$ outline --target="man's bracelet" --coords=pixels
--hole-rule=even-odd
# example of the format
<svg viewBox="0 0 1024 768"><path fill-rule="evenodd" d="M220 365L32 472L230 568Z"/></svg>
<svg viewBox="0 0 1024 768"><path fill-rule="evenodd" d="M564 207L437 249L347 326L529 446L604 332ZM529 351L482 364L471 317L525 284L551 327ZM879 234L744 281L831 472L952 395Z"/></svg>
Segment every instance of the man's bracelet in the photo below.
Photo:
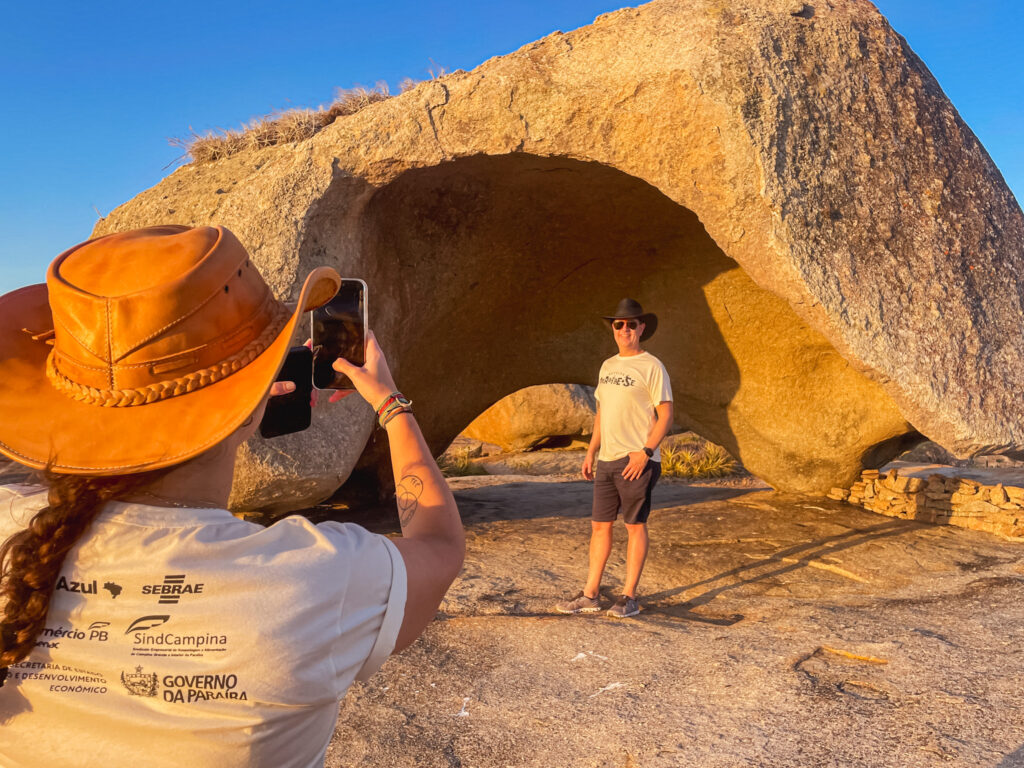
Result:
<svg viewBox="0 0 1024 768"><path fill-rule="evenodd" d="M648 458L652 458L653 456L654 451L650 448L646 446L641 447L643 451L647 456Z"/></svg>

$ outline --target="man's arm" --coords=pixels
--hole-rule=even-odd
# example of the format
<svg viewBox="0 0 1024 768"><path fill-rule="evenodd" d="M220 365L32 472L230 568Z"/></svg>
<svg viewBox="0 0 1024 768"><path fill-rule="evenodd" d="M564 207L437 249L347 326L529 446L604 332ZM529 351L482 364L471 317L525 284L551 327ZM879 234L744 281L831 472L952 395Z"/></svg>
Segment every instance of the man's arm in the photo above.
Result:
<svg viewBox="0 0 1024 768"><path fill-rule="evenodd" d="M429 450L412 413L401 413L391 418L386 426L396 487L396 495L402 537L393 540L403 559L407 574L407 596L404 616L394 649L396 653L411 644L432 620L447 590L461 569L465 551L464 533L454 498ZM374 407L397 389L380 348L371 332L368 336L365 367L357 367L341 359L334 363L335 369L349 376L362 396Z"/></svg>
<svg viewBox="0 0 1024 768"><path fill-rule="evenodd" d="M597 404L594 421L592 436L584 462L582 466L582 474L585 480L593 480L594 476L594 468L601 441L600 422L600 405Z"/></svg>
<svg viewBox="0 0 1024 768"><path fill-rule="evenodd" d="M644 445L653 451L657 449L672 427L674 416L674 410L672 401L665 401L656 406L657 419L652 426Z"/></svg>
<svg viewBox="0 0 1024 768"><path fill-rule="evenodd" d="M669 401L662 401L656 408L657 417L650 429L644 446L652 451L656 450L671 428L674 416L673 403ZM649 459L643 450L629 453L629 462L621 474L626 480L638 479L644 470Z"/></svg>

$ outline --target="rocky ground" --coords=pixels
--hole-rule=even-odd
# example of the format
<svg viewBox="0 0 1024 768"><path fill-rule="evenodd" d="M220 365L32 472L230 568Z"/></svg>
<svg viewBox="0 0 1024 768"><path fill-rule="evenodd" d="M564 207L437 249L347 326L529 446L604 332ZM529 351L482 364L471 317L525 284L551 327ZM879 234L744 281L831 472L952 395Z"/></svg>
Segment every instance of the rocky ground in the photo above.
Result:
<svg viewBox="0 0 1024 768"><path fill-rule="evenodd" d="M642 584L644 611L634 619L616 620L604 615L563 616L550 610L554 601L577 590L586 571L590 485L573 478L570 456L561 475L492 475L450 478L468 531L466 565L426 634L367 683L355 685L344 700L326 764L332 768L355 766L625 768L771 766L947 766L1024 767L1024 676L1020 629L1024 615L1024 547L984 533L879 516L838 502L775 494L748 476L695 483L665 478L656 489L650 556ZM614 600L623 575L624 533L620 525L604 591L605 605ZM394 521L390 512L366 510L359 521L388 533ZM557 459L541 456L530 471Z"/></svg>
<svg viewBox="0 0 1024 768"><path fill-rule="evenodd" d="M618 621L605 615L561 616L550 610L555 600L578 589L586 569L590 486L567 478L509 475L451 478L466 525L468 549L465 567L426 634L367 683L355 685L343 703L327 766L439 766L443 768L693 766L1024 766L1024 695L1020 628L1024 613L1024 548L991 535L882 517L837 502L791 497L728 482L706 483L662 481L651 518L652 547L642 586L645 609L638 617ZM624 533L620 525L604 593L609 605L623 576Z"/></svg>

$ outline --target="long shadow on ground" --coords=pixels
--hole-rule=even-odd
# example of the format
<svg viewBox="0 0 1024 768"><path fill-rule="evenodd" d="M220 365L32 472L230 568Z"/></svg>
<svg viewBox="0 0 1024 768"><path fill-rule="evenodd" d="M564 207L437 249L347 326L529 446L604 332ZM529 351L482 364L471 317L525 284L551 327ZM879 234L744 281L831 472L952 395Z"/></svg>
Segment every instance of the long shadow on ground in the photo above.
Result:
<svg viewBox="0 0 1024 768"><path fill-rule="evenodd" d="M464 523L545 518L573 518L590 517L593 488L592 483L580 480L571 482L507 482L456 491L455 496ZM750 493L751 488L713 488L693 486L680 483L659 483L653 495L652 510L659 511L707 501L722 501ZM529 503L522 503L523 491L529 491Z"/></svg>

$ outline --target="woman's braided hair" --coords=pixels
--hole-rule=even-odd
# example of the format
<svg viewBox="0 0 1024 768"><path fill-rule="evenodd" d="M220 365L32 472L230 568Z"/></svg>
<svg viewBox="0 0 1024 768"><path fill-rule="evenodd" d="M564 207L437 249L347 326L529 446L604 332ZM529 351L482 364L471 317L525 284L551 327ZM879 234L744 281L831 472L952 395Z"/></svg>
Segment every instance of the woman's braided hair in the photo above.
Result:
<svg viewBox="0 0 1024 768"><path fill-rule="evenodd" d="M35 646L36 639L44 627L51 598L66 555L81 537L108 501L137 490L169 471L165 469L147 473L104 477L61 475L47 472L48 504L34 515L26 528L10 537L0 548L0 600L4 601L0 620L0 670L23 660Z"/></svg>

